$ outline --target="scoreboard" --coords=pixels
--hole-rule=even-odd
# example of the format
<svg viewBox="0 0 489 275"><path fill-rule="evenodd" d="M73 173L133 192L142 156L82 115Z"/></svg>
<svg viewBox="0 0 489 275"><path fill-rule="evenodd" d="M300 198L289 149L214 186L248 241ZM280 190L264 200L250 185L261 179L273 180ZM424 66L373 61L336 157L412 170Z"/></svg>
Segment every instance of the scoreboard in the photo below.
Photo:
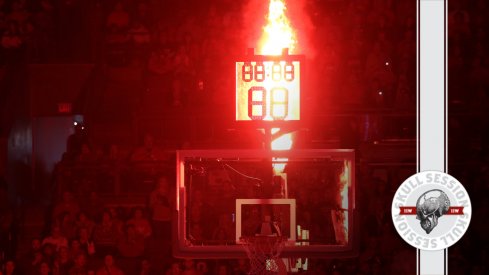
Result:
<svg viewBox="0 0 489 275"><path fill-rule="evenodd" d="M295 121L300 120L301 92L301 64L302 56L285 54L278 56L271 56L257 55L249 56L243 61L236 62L236 121Z"/></svg>

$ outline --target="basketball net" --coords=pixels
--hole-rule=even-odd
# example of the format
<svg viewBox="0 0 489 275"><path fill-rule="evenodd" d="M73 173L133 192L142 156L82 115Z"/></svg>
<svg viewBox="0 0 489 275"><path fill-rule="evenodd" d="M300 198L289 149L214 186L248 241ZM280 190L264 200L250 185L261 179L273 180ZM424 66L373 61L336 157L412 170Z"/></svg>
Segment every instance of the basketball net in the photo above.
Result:
<svg viewBox="0 0 489 275"><path fill-rule="evenodd" d="M278 274L280 275L287 274L286 267L281 258L279 258L287 239L281 236L268 236L258 235L256 236L242 237L243 246L250 261L250 270L248 274L253 275Z"/></svg>

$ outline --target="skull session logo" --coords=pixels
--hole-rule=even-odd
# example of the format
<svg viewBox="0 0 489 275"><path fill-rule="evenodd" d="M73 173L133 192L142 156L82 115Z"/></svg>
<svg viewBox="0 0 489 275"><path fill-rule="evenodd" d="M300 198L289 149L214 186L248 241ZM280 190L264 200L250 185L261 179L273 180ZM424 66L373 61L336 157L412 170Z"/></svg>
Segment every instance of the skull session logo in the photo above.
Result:
<svg viewBox="0 0 489 275"><path fill-rule="evenodd" d="M470 221L472 211L471 206L470 199L465 189L460 182L448 174L436 171L425 171L414 175L405 180L396 192L392 205L392 218L397 231L403 239L411 245L419 249L428 250L437 250L444 249L452 245L460 239L466 231Z"/></svg>
<svg viewBox="0 0 489 275"><path fill-rule="evenodd" d="M416 205L416 211L417 219L420 220L420 224L427 234L431 232L438 223L438 218L447 213L450 206L450 201L447 194L440 190L436 189L425 192L418 199ZM429 196L427 199L427 195Z"/></svg>

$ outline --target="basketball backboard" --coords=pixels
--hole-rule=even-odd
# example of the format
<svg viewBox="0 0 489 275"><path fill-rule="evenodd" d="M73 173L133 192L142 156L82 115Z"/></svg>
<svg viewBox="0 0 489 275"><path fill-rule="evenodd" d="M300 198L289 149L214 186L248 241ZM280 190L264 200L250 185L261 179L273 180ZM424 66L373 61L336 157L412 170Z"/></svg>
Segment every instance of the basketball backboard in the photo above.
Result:
<svg viewBox="0 0 489 275"><path fill-rule="evenodd" d="M353 255L356 247L355 220L355 163L353 150L301 150L281 151L259 150L184 150L177 152L177 200L176 211L177 221L174 225L174 256L179 257L208 258L234 258L247 257L239 239L255 235L280 235L287 239L281 256L324 257L339 257Z"/></svg>

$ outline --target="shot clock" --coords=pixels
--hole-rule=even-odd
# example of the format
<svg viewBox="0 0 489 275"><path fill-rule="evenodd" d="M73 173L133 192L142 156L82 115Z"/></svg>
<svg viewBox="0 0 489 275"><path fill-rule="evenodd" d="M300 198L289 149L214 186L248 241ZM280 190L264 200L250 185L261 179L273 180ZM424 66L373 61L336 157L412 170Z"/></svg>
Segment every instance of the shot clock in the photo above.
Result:
<svg viewBox="0 0 489 275"><path fill-rule="evenodd" d="M245 57L243 61L236 62L236 121L295 121L300 120L301 65L302 56L296 55L289 55L286 49L281 56L249 55Z"/></svg>

